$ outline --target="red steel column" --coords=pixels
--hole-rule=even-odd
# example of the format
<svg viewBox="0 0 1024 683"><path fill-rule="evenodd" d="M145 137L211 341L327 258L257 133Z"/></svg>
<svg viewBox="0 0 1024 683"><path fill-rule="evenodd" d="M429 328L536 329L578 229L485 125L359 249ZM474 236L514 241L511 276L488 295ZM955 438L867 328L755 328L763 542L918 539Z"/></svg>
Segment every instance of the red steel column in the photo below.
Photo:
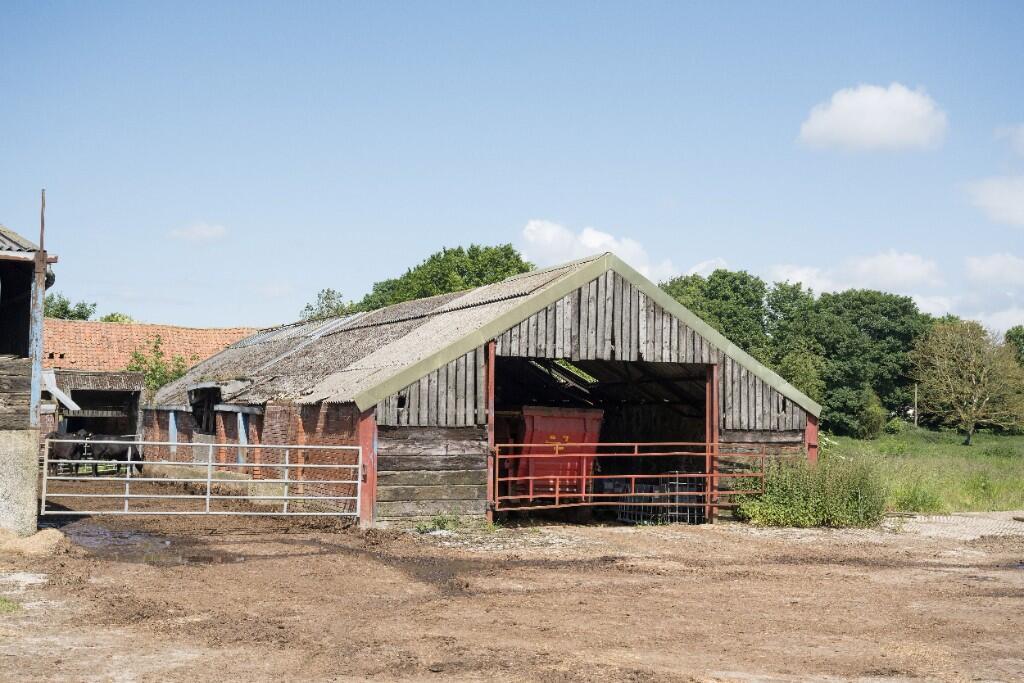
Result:
<svg viewBox="0 0 1024 683"><path fill-rule="evenodd" d="M376 499L377 467L376 449L377 439L377 430L374 407L360 414L357 433L359 445L362 449L362 470L359 475L361 479L361 498L359 502L359 513L360 527L365 528L373 527L374 521L374 511Z"/></svg>
<svg viewBox="0 0 1024 683"><path fill-rule="evenodd" d="M495 396L495 370L496 342L492 340L486 344L486 401L488 442L486 494L487 498L486 519L489 523L494 521L494 507L496 503L495 476L496 461L495 444L495 406L494 402Z"/></svg>
<svg viewBox="0 0 1024 683"><path fill-rule="evenodd" d="M713 490L712 467L712 455L713 429L712 425L713 415L712 401L713 395L712 381L713 377L713 366L707 367L706 378L705 403L705 522L713 522L712 494Z"/></svg>
<svg viewBox="0 0 1024 683"><path fill-rule="evenodd" d="M804 441L809 464L816 464L818 457L818 418L808 412L807 417L807 425L805 430Z"/></svg>

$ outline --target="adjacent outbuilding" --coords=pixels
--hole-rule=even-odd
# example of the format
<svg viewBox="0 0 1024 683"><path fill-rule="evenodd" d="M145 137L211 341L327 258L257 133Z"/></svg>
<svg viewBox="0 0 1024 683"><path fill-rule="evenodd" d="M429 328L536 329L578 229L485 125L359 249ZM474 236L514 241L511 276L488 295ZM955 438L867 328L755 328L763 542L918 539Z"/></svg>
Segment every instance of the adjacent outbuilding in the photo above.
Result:
<svg viewBox="0 0 1024 683"><path fill-rule="evenodd" d="M364 524L450 513L487 516L567 508L607 514L632 522L667 512L687 521L709 521L754 484L765 460L784 450L816 459L819 405L764 367L616 256L606 253L467 291L411 301L379 310L259 331L196 365L182 378L162 388L143 413L146 440L175 443L200 440L224 444L360 445L364 448L360 518ZM257 449L219 447L217 460L262 457ZM156 457L174 459L173 447L161 447ZM316 452L291 454L315 464Z"/></svg>

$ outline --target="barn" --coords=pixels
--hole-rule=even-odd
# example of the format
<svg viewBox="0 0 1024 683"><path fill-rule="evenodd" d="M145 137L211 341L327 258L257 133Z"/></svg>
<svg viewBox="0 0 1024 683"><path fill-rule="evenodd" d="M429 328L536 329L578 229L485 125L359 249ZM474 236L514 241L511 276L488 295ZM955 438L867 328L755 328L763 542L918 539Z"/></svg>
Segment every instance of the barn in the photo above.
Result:
<svg viewBox="0 0 1024 683"><path fill-rule="evenodd" d="M177 357L191 365L218 352L231 344L256 332L251 328L196 328L135 322L112 322L45 318L43 325L41 431L44 435L50 432L72 433L81 430L97 434L132 435L141 433L139 417L145 385L143 373L127 371L134 352L148 353L153 343L159 339L161 350L168 361Z"/></svg>
<svg viewBox="0 0 1024 683"><path fill-rule="evenodd" d="M256 332L195 366L183 377L159 390L143 415L146 440L167 443L354 445L363 447L359 517L364 525L449 513L485 516L565 509L638 521L669 513L687 521L708 521L734 505L736 494L753 489L766 460L785 450L816 459L819 405L730 342L617 256L610 253L523 274L495 284L331 319L295 323ZM263 457L260 450L221 447L217 461ZM170 447L158 457L173 460Z"/></svg>

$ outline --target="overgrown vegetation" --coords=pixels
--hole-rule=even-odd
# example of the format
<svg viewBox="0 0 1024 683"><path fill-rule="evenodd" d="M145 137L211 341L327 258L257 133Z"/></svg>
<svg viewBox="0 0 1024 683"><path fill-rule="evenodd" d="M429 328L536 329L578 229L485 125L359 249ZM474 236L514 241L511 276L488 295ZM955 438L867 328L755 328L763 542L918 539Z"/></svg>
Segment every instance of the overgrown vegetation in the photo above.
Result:
<svg viewBox="0 0 1024 683"><path fill-rule="evenodd" d="M762 495L749 497L740 502L739 517L758 525L800 527L865 527L877 524L884 514L886 498L884 485L879 468L866 459L849 459L834 455L825 455L815 467L798 458L775 462L768 467L765 474L765 491Z"/></svg>
<svg viewBox="0 0 1024 683"><path fill-rule="evenodd" d="M144 385L149 390L154 391L184 375L189 368L189 364L183 356L177 354L168 358L162 347L162 340L160 336L155 336L145 350L136 349L133 353L126 370L136 372L142 372L144 376ZM192 356L193 361L199 360L197 356Z"/></svg>

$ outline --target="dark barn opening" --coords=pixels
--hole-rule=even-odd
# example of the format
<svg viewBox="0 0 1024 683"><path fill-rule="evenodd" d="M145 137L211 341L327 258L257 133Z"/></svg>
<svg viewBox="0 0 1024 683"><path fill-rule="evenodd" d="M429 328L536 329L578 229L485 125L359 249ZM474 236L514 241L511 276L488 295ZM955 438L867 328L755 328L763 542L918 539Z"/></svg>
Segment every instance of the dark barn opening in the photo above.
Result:
<svg viewBox="0 0 1024 683"><path fill-rule="evenodd" d="M598 515L626 521L703 521L704 511L700 496L687 494L703 492L705 484L706 462L710 368L703 364L632 361L497 357L495 364L495 397L494 440L499 453L496 494L509 509L540 510L579 504L586 517L594 506ZM666 504L659 507L638 505L651 502Z"/></svg>

